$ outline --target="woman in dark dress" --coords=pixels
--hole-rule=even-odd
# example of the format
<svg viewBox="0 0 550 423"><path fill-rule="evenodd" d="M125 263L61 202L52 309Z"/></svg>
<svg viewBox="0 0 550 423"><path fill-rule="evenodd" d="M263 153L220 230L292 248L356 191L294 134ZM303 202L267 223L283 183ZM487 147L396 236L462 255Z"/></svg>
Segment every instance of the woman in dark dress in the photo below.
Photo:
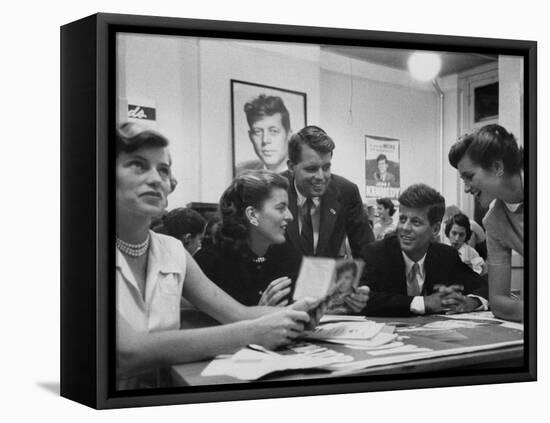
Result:
<svg viewBox="0 0 550 423"><path fill-rule="evenodd" d="M293 218L288 208L288 180L277 173L266 170L256 170L237 177L225 191L220 200L219 209L222 221L217 231L215 244L201 250L194 256L197 262L208 277L236 300L246 305L261 305L284 306L288 304L301 261L301 255L284 239L288 224Z"/></svg>

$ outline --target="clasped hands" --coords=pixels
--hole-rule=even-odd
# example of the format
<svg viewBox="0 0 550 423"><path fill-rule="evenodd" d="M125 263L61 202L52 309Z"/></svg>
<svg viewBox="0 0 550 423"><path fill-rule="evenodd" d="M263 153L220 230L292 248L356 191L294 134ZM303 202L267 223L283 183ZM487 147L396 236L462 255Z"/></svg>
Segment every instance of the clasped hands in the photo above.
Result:
<svg viewBox="0 0 550 423"><path fill-rule="evenodd" d="M463 294L464 287L461 285L446 285L438 284L434 286L434 290L431 295L424 297L425 308L427 313L443 313L450 314L465 313L473 311L481 305L480 299L474 297L470 297Z"/></svg>

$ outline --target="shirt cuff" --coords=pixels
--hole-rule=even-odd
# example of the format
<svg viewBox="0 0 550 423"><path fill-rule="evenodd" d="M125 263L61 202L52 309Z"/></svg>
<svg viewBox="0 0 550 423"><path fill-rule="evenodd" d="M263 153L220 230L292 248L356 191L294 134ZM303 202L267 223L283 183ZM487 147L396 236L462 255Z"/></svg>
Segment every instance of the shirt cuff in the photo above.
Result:
<svg viewBox="0 0 550 423"><path fill-rule="evenodd" d="M415 314L419 314L421 315L425 314L425 308L424 297L422 296L415 296L411 302L410 307L410 309L411 313Z"/></svg>
<svg viewBox="0 0 550 423"><path fill-rule="evenodd" d="M488 307L489 303L488 300L480 296L472 294L469 294L468 297L476 298L480 300L481 304L481 305L474 310L472 311L486 311L490 308Z"/></svg>

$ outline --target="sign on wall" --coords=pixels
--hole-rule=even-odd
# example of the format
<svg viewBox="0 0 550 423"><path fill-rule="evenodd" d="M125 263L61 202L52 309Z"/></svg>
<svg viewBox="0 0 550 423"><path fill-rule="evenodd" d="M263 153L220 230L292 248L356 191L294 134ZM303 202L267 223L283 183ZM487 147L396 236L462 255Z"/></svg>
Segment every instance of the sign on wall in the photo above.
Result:
<svg viewBox="0 0 550 423"><path fill-rule="evenodd" d="M156 103L154 100L142 98L129 98L119 100L119 105L126 113L122 121L125 121L137 123L142 126L147 128L156 130L157 126L157 112Z"/></svg>
<svg viewBox="0 0 550 423"><path fill-rule="evenodd" d="M369 135L365 135L365 166L366 194L367 198L388 198L397 199L400 191L400 168L399 145L399 140L391 138Z"/></svg>

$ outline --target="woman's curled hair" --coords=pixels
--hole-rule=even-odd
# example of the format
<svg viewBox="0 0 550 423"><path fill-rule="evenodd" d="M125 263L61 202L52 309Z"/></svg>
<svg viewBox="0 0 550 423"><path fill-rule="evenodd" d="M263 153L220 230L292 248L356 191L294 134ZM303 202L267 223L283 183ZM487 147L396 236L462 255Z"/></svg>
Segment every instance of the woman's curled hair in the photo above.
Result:
<svg viewBox="0 0 550 423"><path fill-rule="evenodd" d="M116 144L116 154L117 158L121 153L133 153L142 148L163 148L168 146L169 142L167 138L155 131L146 128L136 123L130 122L126 122L117 127ZM170 187L171 191L174 191L178 181L170 174ZM171 156L169 159L171 164Z"/></svg>
<svg viewBox="0 0 550 423"><path fill-rule="evenodd" d="M490 169L496 160L501 160L503 164L504 170L507 174L512 174L519 173L523 168L523 148L519 147L515 136L503 127L497 124L490 124L480 128L473 133L462 136L451 148L448 155L449 161L454 168L458 168L458 164L464 156L468 156L473 163L480 166L486 170Z"/></svg>
<svg viewBox="0 0 550 423"><path fill-rule="evenodd" d="M219 213L221 217L221 224L216 233L216 242L220 244L222 248L229 249L234 252L243 253L246 249L246 244L249 233L250 223L246 215L246 210L249 206L257 209L261 209L265 200L270 197L274 188L279 188L284 190L288 190L288 180L279 174L268 170L253 170L245 173L235 178L230 185L221 196L219 204Z"/></svg>

